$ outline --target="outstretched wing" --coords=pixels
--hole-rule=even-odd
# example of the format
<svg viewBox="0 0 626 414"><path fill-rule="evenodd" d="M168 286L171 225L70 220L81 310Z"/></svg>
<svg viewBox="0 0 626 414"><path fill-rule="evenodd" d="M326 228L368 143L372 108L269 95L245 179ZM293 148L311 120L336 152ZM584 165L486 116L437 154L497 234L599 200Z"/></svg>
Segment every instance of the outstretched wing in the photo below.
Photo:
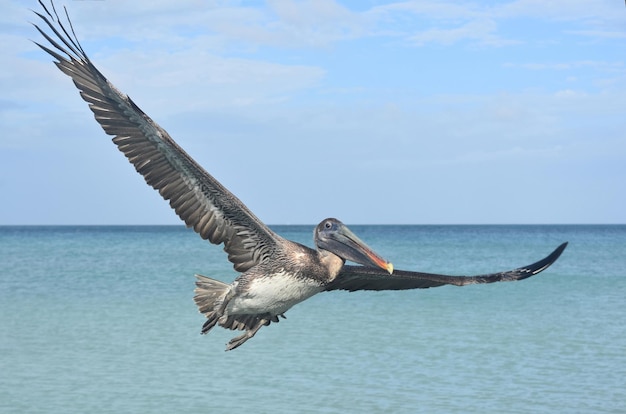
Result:
<svg viewBox="0 0 626 414"><path fill-rule="evenodd" d="M245 271L269 256L280 238L265 225L239 200L201 167L157 124L149 117L126 95L117 90L91 62L78 41L66 11L67 20L71 34L61 22L52 2L51 11L39 0L46 14L36 13L54 33L49 35L36 25L37 29L49 43L48 47L35 42L38 46L58 60L55 64L64 73L72 78L82 97L89 105L97 121L106 133L113 136L113 141L150 185L166 199L179 217L202 237L215 244L223 243L229 259L237 271Z"/></svg>
<svg viewBox="0 0 626 414"><path fill-rule="evenodd" d="M344 266L337 278L327 286L324 290L346 290L350 291L365 290L400 290L436 287L449 284L458 286L520 280L533 276L543 271L556 261L567 246L567 242L557 247L552 253L545 258L533 264L508 271L490 274L474 276L453 276L398 270L394 270L391 275L383 270L378 268L361 266Z"/></svg>

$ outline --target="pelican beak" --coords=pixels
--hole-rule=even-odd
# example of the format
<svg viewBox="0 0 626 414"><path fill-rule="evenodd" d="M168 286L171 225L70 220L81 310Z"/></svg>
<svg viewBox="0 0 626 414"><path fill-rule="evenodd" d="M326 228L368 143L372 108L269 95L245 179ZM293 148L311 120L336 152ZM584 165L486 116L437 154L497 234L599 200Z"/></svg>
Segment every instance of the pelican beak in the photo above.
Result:
<svg viewBox="0 0 626 414"><path fill-rule="evenodd" d="M364 265L372 265L387 270L391 275L393 271L393 264L385 260L371 249L352 232L346 226L342 224L333 235L333 242L330 251L345 259Z"/></svg>

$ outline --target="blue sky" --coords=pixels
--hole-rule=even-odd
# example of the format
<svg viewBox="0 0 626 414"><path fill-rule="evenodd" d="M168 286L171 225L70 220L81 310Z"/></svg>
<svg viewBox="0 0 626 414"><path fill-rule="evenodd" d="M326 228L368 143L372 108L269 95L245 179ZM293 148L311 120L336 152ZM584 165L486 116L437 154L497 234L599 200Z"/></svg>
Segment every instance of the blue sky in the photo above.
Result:
<svg viewBox="0 0 626 414"><path fill-rule="evenodd" d="M626 6L620 1L534 0L474 2L422 1L311 1L106 0L65 1L78 36L91 59L108 78L176 139L193 157L269 224L313 224L330 215L350 224L626 223ZM0 25L4 62L0 77L0 195L0 224L178 224L178 219L156 192L148 187L102 131L72 84L29 39L42 40L29 23L37 21L28 8L39 9L38 2L1 0Z"/></svg>

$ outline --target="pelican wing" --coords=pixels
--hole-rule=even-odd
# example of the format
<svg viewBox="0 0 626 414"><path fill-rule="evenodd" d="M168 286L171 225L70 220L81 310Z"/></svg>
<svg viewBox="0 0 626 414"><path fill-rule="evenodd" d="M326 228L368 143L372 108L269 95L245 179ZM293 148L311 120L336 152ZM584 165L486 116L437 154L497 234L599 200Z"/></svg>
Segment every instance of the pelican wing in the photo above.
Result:
<svg viewBox="0 0 626 414"><path fill-rule="evenodd" d="M535 263L512 270L497 273L474 276L452 276L400 270L394 270L391 275L382 269L362 266L345 266L335 280L326 286L325 290L346 290L350 291L365 290L400 290L436 287L444 285L454 285L458 286L520 280L536 275L546 269L557 260L567 245L567 242L557 247L550 255Z"/></svg>
<svg viewBox="0 0 626 414"><path fill-rule="evenodd" d="M90 61L77 39L66 11L67 20L71 34L61 22L53 4L50 12L43 3L39 0L46 14L35 13L44 21L55 35L49 35L36 25L37 29L49 43L50 48L35 42L38 46L58 60L55 64L64 73L72 78L82 97L89 105L97 121L106 133L113 136L112 140L145 179L147 183L159 192L170 204L180 218L203 238L215 244L223 243L229 259L237 271L244 271L268 257L276 246L279 237L266 226L239 200L201 167L157 124L149 117L126 95L117 90Z"/></svg>

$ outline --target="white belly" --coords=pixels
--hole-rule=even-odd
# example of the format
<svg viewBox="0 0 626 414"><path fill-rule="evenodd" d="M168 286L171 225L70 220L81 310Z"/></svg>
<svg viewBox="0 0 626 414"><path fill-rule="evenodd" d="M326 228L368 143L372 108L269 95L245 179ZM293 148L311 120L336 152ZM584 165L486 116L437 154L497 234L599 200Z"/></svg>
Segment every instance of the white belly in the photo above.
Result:
<svg viewBox="0 0 626 414"><path fill-rule="evenodd" d="M273 315L278 315L283 313L296 304L320 292L322 288L314 281L310 281L303 279L296 279L283 273L278 273L269 277L255 278L249 282L244 292L238 292L230 301L227 306L227 313L231 315L238 314L260 314L269 313Z"/></svg>

